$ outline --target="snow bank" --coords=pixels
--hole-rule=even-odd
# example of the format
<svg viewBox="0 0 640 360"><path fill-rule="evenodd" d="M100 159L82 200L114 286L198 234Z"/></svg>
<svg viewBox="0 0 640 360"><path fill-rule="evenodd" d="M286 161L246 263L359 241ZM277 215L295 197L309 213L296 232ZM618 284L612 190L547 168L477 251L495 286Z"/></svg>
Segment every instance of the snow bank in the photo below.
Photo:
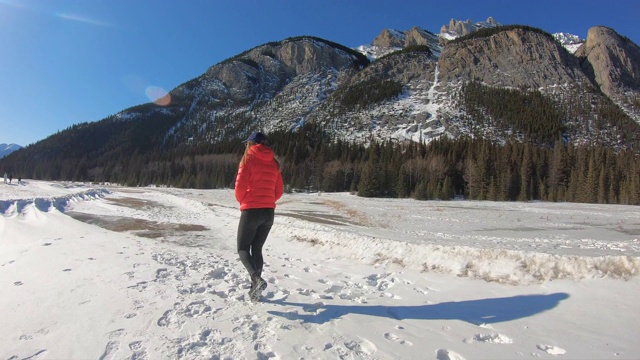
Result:
<svg viewBox="0 0 640 360"><path fill-rule="evenodd" d="M338 252L345 257L368 262L374 264L378 263L388 265L393 264L420 270L424 272L450 273L458 276L483 279L487 281L514 284L528 284L560 279L570 279L574 280L600 278L616 278L627 279L640 273L640 259L632 256L598 256L598 257L559 255L500 249L483 249L465 246L451 246L411 243L318 229L313 230L296 227L287 227L278 231L293 240L305 242L326 251Z"/></svg>
<svg viewBox="0 0 640 360"><path fill-rule="evenodd" d="M58 197L53 197L49 198L41 197L26 199L20 199L0 200L0 213L6 216L14 216L24 212L32 206L42 212L46 212L56 210L62 212L68 207L70 203L82 201L99 199L110 193L108 190L103 188L104 189L93 189Z"/></svg>

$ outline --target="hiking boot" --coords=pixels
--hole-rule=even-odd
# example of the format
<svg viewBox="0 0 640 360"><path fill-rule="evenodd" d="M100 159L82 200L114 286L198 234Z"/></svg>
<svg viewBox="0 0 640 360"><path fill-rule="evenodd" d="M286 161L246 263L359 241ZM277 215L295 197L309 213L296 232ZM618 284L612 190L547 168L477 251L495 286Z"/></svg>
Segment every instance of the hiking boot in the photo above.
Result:
<svg viewBox="0 0 640 360"><path fill-rule="evenodd" d="M261 276L260 272L254 272L251 276L252 285L249 292L249 296L252 301L258 301L261 295L261 292L267 288L267 284L265 280Z"/></svg>

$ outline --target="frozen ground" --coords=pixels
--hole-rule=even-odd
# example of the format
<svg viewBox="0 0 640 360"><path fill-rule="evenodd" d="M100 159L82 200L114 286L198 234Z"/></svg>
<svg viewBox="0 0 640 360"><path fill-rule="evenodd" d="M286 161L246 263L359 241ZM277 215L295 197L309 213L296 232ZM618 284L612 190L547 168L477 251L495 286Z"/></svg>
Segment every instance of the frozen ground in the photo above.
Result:
<svg viewBox="0 0 640 360"><path fill-rule="evenodd" d="M269 284L262 303L246 302L249 280L235 253L235 235L239 212L232 190L191 190L120 187L29 181L22 185L0 184L0 359L318 359L468 359L491 358L634 359L640 354L640 343L635 340L640 329L640 242L640 207L575 204L474 202L422 202L405 199L366 199L347 194L285 194L278 204L275 224L266 247L265 277Z"/></svg>

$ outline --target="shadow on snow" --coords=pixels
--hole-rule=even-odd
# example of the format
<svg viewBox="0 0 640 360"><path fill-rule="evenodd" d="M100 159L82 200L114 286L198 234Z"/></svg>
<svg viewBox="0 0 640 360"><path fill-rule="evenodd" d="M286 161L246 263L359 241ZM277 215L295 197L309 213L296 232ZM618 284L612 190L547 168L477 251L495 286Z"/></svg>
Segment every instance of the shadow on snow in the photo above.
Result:
<svg viewBox="0 0 640 360"><path fill-rule="evenodd" d="M566 293L555 293L546 295L523 295L503 298L483 299L433 304L406 306L358 305L327 305L323 303L310 304L281 301L275 301L271 303L287 306L301 307L303 314L297 310L289 312L267 311L273 315L279 316L292 320L301 320L306 323L322 324L349 314L358 314L371 316L386 317L398 320L412 319L419 320L461 320L475 325L496 323L525 318L554 308L570 296Z"/></svg>

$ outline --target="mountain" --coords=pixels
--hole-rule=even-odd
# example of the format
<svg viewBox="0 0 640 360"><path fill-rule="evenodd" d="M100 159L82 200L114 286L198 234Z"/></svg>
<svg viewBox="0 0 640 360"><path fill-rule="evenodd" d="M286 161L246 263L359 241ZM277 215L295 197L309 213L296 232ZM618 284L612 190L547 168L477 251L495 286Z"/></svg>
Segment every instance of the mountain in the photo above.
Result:
<svg viewBox="0 0 640 360"><path fill-rule="evenodd" d="M28 147L25 151L0 161L15 167L28 162L30 170L54 178L109 178L108 174L125 172L144 167L182 166L186 161L174 159L176 153L192 157L219 152L235 152L238 141L258 128L284 141L300 141L287 149L300 159L325 139L365 145L377 141L429 143L435 139L458 139L465 136L497 143L526 142L545 150L558 142L572 145L591 144L618 151L640 149L640 86L638 82L638 46L612 29L597 27L590 29L586 40L574 54L552 34L524 25L499 26L491 17L485 23L451 22L437 35L416 26L407 31L384 30L373 40L368 52L365 48L352 49L332 41L310 36L295 37L258 46L212 66L202 75L175 88L160 102L131 107L98 122L77 124ZM308 126L315 126L324 137L311 137ZM308 132L299 136L285 136L301 129Z"/></svg>
<svg viewBox="0 0 640 360"><path fill-rule="evenodd" d="M629 39L616 33L615 30L606 27L599 26L589 29L585 45L578 49L575 54L582 62L582 68L602 92L617 104L630 116L635 119L640 119L640 48Z"/></svg>
<svg viewBox="0 0 640 360"><path fill-rule="evenodd" d="M490 17L484 22L479 22L473 23L470 19L463 21L457 20L452 18L448 25L443 25L440 30L441 36L449 39L453 39L459 37L464 36L481 29L491 28L502 25L494 20L494 18Z"/></svg>
<svg viewBox="0 0 640 360"><path fill-rule="evenodd" d="M369 61L363 54L341 45L314 37L298 37L262 45L213 66L203 75L178 87L170 92L173 106L171 110L178 120L168 135L177 142L189 139L196 141L212 141L246 135L250 128L274 129L278 127L295 128L315 108L321 104L343 82L351 76L369 65ZM125 112L116 116L130 116Z"/></svg>
<svg viewBox="0 0 640 360"><path fill-rule="evenodd" d="M585 40L581 39L579 36L567 33L559 32L561 33L554 33L553 35L556 40L557 41L566 48L569 52L574 53L584 44Z"/></svg>
<svg viewBox="0 0 640 360"><path fill-rule="evenodd" d="M381 33L376 37L370 45L361 45L355 49L366 55L370 61L375 61L376 59L411 46L427 46L435 53L439 55L441 48L440 43L441 41L440 36L434 34L429 31L416 26L407 31L403 31L388 29L383 29Z"/></svg>
<svg viewBox="0 0 640 360"><path fill-rule="evenodd" d="M486 104L480 104L483 109L470 110L464 102L463 84L473 81L479 82L490 89L518 89L542 94L563 122L565 140L577 142L598 138L612 146L627 146L638 141L638 126L622 114L611 115L606 119L599 118L592 109L609 109L609 98L594 89L593 82L584 72L579 59L571 54L550 35L541 30L523 26L504 26L483 29L446 42L439 54L432 45L428 51L396 51L390 56L380 57L369 66L356 74L330 97L308 115L308 119L329 125L348 139L367 139L372 135L378 138L393 138L401 140L426 140L445 135L455 138L462 134L475 134L498 141L503 141L514 134L511 124L519 114L509 114L501 120L490 117ZM354 92L366 93L367 84L375 84L376 81L395 84L399 91L390 99L368 103L363 106L345 106L343 94ZM597 135L594 131L593 124L597 124Z"/></svg>
<svg viewBox="0 0 640 360"><path fill-rule="evenodd" d="M22 148L20 145L14 144L0 144L0 158L4 157L12 153L13 152L18 150Z"/></svg>
<svg viewBox="0 0 640 360"><path fill-rule="evenodd" d="M461 21L451 18L449 25L443 25L437 35L429 31L418 27L414 27L408 31L404 31L391 29L383 29L381 33L368 45L360 45L355 49L366 55L371 61L395 51L414 45L428 45L438 56L442 49L442 47L446 42L469 34L479 30L503 26L490 16L486 21L473 23L471 20ZM575 53L577 50L585 41L576 35L561 32L552 34L554 38L571 53ZM418 41L414 40L418 34Z"/></svg>

